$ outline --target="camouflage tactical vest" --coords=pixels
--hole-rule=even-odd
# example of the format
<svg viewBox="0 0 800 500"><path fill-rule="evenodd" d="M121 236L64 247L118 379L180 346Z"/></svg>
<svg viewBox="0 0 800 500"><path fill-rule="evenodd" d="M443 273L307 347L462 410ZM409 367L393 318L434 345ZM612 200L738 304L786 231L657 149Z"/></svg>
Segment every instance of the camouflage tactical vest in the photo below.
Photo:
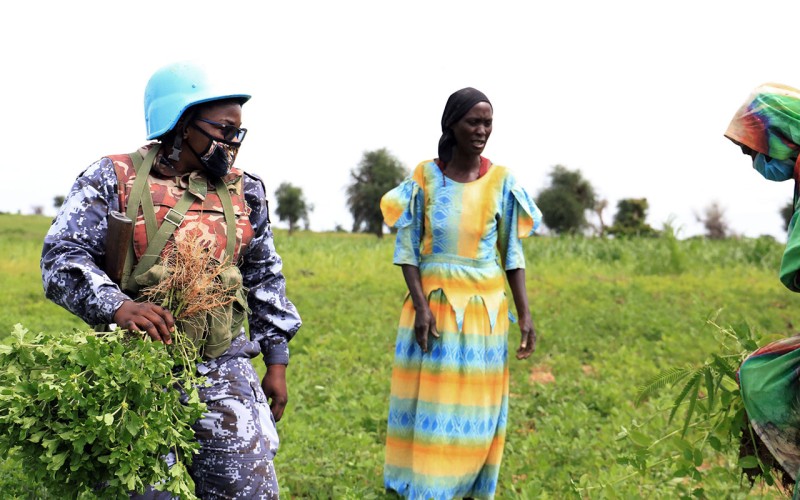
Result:
<svg viewBox="0 0 800 500"><path fill-rule="evenodd" d="M154 285L163 280L166 271L161 262L172 250L176 242L191 236L217 261L222 262L229 259L232 264L220 276L223 286L230 291L232 301L227 305L211 312L178 321L177 328L193 341L205 359L216 358L227 350L232 340L241 330L248 310L246 296L241 274L236 264L254 236L249 216L251 210L245 202L242 171L234 168L222 180L228 189L235 223L235 243L229 246L228 235L228 224L225 219L224 201L213 185L199 170L179 177L164 176L152 168L149 173L142 198L146 198L148 189L152 202L152 210L149 203L142 202L134 222L133 241L133 264L138 263L146 253L150 238L161 225L173 223L175 208L187 190L195 196L188 209L162 250L161 257L148 269L129 278L136 281L124 291L136 295L137 289ZM117 179L120 209L126 211L137 174L131 154L107 156L113 163ZM147 145L135 153L144 157L153 145ZM233 255L226 255L231 247Z"/></svg>

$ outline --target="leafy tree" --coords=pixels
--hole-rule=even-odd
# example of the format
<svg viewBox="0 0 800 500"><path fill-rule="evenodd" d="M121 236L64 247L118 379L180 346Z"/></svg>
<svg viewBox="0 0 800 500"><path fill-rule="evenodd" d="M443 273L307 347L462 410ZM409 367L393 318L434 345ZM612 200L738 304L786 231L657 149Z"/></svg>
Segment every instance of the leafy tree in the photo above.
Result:
<svg viewBox="0 0 800 500"><path fill-rule="evenodd" d="M64 203L65 201L65 196L63 195L58 195L54 197L53 201L53 205L55 209L59 210Z"/></svg>
<svg viewBox="0 0 800 500"><path fill-rule="evenodd" d="M725 239L728 235L730 229L728 223L725 219L724 215L725 209L720 206L718 202L714 201L705 208L702 215L696 215L697 220L703 223L706 230L706 236L710 239Z"/></svg>
<svg viewBox="0 0 800 500"><path fill-rule="evenodd" d="M656 230L646 223L647 212L649 205L646 198L629 198L618 201L617 206L617 212L614 217L614 223L609 232L618 236L653 236L657 234Z"/></svg>
<svg viewBox="0 0 800 500"><path fill-rule="evenodd" d="M295 186L290 183L284 182L279 185L275 192L277 207L275 212L281 221L288 222L290 235L297 227L297 223L302 220L307 230L310 226L309 215L313 210L313 206L307 202L300 187Z"/></svg>
<svg viewBox="0 0 800 500"><path fill-rule="evenodd" d="M556 165L550 173L551 185L539 193L536 200L543 213L544 222L550 229L559 234L566 233L577 233L586 228L589 224L586 217L586 211L595 209L596 198L594 189L588 180L584 179L579 170L570 170L561 165Z"/></svg>
<svg viewBox="0 0 800 500"><path fill-rule="evenodd" d="M785 224L783 227L788 228L789 224L794 213L794 202L790 201L780 209L780 214L783 219Z"/></svg>
<svg viewBox="0 0 800 500"><path fill-rule="evenodd" d="M347 199L347 205L353 217L353 232L363 231L375 234L381 238L383 234L383 218L380 208L380 200L383 195L397 185L409 174L400 161L390 154L386 147L377 150L365 152L358 166L350 171L351 183L346 187Z"/></svg>

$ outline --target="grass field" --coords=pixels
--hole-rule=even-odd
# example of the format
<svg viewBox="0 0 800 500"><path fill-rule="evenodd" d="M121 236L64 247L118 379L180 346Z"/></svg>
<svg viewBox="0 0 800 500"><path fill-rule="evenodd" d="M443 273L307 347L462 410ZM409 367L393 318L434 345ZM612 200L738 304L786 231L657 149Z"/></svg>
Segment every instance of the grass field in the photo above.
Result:
<svg viewBox="0 0 800 500"><path fill-rule="evenodd" d="M721 325L748 325L763 340L792 334L800 299L783 288L776 277L782 246L769 239L714 241L691 239L602 240L577 238L536 238L526 241L528 292L539 338L536 354L524 363L512 358L509 430L497 498L676 498L691 491L690 485L672 477L667 463L639 474L618 461L629 445L616 437L624 425L654 436L666 433L668 394L635 408L633 403L639 386L664 368L702 362L717 346L716 328L708 323L711 318ZM405 289L400 271L391 264L393 239L338 233L276 233L276 246L283 259L289 294L303 316L304 326L290 345L292 356L288 374L290 401L279 427L282 443L276 462L283 498L387 498L382 487L383 448L395 330ZM50 221L42 217L1 215L0 220L0 331L8 333L17 322L34 331L64 331L82 323L43 297L38 266L41 241ZM743 487L735 471L735 456L704 457L735 472L706 478L702 491L709 498L772 498L778 494L771 489ZM34 497L45 495L24 482L24 469L9 461L0 468L0 489ZM518 330L511 328L512 350L516 348Z"/></svg>

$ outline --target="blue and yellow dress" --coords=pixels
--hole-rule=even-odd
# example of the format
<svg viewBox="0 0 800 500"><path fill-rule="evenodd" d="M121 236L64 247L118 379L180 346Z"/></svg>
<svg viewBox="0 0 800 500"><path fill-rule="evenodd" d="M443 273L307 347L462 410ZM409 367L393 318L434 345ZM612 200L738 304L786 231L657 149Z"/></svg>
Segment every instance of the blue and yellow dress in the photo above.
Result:
<svg viewBox="0 0 800 500"><path fill-rule="evenodd" d="M440 339L429 338L428 353L423 354L415 339L414 326L415 312L410 296L405 299L400 317L392 376L385 463L385 486L408 498L445 499L461 497L488 498L494 497L505 438L509 388L508 355L509 318L505 271L525 267L521 238L530 236L540 225L541 211L504 166L493 166L478 180L462 184L445 177L433 160L419 164L410 177L384 196L380 204L386 223L398 230L393 263L419 266L422 286L436 321Z"/></svg>

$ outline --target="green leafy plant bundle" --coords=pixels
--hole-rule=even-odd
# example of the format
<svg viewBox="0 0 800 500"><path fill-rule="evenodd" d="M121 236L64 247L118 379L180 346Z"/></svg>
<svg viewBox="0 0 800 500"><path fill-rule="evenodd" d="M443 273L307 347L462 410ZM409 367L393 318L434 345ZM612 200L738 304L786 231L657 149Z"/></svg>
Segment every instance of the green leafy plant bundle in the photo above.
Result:
<svg viewBox="0 0 800 500"><path fill-rule="evenodd" d="M183 498L195 498L193 482L186 468L198 447L191 426L207 408L199 400L196 386L203 381L193 371L180 366L190 366L192 351L162 344L122 330L102 332L76 330L70 333L32 333L18 324L12 333L10 341L0 347L0 456L14 458L23 464L26 476L61 496L72 498L127 498L130 491L142 492L149 484ZM177 455L177 463L169 468L162 457L172 451Z"/></svg>

